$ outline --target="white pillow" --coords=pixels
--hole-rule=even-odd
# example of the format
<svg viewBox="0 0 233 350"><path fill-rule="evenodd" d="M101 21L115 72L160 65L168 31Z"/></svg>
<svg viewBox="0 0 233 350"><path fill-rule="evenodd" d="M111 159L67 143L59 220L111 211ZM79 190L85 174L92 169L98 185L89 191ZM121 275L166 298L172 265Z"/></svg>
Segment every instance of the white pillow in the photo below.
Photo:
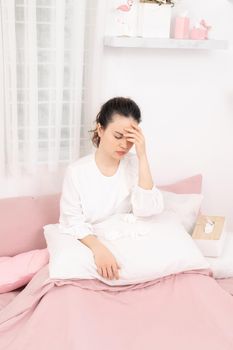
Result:
<svg viewBox="0 0 233 350"><path fill-rule="evenodd" d="M53 224L44 226L44 232L50 256L49 267L50 278L55 279L98 279L109 285L123 285L144 282L168 275L188 270L209 268L209 264L203 256L191 237L185 230L181 224L177 223L168 215L165 221L166 212L160 216L161 220L153 220L151 219L146 222L142 220L140 223L141 227L145 225L142 236L139 232L133 235L120 236L115 239L106 239L107 235L97 237L113 254L121 267L118 280L111 280L103 278L97 271L92 251L73 236L59 233L59 224ZM111 229L113 217L104 221L106 232ZM129 231L135 226L135 231L140 219L133 223L128 223Z"/></svg>
<svg viewBox="0 0 233 350"><path fill-rule="evenodd" d="M169 210L175 213L177 217L188 233L192 234L196 221L201 205L203 198L203 194L178 194L170 192L165 191L161 191L163 195L164 201L164 206L165 210Z"/></svg>
<svg viewBox="0 0 233 350"><path fill-rule="evenodd" d="M224 243L224 247L222 253L219 257L206 257L206 258L210 265L211 269L213 272L213 276L216 278L228 278L233 277L233 232L227 232L226 238Z"/></svg>

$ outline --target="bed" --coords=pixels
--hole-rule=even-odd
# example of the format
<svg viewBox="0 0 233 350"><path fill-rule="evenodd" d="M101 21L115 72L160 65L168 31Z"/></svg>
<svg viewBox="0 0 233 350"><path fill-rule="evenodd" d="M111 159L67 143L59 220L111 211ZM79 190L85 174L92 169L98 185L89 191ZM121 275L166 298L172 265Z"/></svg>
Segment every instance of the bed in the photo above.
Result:
<svg viewBox="0 0 233 350"><path fill-rule="evenodd" d="M214 278L211 269L190 270L155 279L145 282L122 286L110 286L96 279L50 279L48 263L44 263L41 267L37 268L25 284L0 294L0 350L40 350L45 349L68 350L97 350L101 349L122 350L156 349L167 350L173 349L177 350L190 349L233 350L233 278ZM0 224L0 239L2 243L0 249L0 256L15 256L34 249L46 249L46 243L41 233L43 225L57 222L59 209L59 194L34 198L30 197L15 198L0 200L0 211L3 215ZM10 220L12 210L17 220Z"/></svg>

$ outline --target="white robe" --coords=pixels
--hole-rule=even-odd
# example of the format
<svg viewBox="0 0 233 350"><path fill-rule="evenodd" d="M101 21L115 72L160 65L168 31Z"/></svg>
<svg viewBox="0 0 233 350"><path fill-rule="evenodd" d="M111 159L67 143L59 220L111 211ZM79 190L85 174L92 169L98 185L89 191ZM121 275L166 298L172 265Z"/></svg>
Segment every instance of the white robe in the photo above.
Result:
<svg viewBox="0 0 233 350"><path fill-rule="evenodd" d="M97 165L95 159L95 152L81 158L69 165L66 171L64 180L60 205L59 232L63 234L70 234L74 236L79 240L90 234L95 234L93 224L100 222L111 215L118 213L131 213L136 216L143 217L151 216L162 212L164 208L164 203L161 191L154 185L151 190L145 189L138 186L138 160L137 155L129 152L121 160L116 173L112 176L106 176L102 174Z"/></svg>

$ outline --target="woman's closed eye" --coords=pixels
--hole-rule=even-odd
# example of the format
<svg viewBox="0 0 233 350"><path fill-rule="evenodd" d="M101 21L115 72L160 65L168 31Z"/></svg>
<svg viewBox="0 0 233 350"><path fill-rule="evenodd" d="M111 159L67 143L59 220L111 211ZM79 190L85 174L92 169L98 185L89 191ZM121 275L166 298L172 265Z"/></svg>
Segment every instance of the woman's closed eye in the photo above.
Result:
<svg viewBox="0 0 233 350"><path fill-rule="evenodd" d="M116 139L121 139L122 137L121 136L119 137L115 136Z"/></svg>

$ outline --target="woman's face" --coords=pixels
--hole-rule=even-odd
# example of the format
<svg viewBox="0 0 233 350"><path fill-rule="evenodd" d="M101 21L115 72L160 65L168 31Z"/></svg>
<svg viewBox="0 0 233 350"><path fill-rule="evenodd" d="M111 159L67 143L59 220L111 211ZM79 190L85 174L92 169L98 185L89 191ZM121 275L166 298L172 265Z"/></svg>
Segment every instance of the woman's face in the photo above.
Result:
<svg viewBox="0 0 233 350"><path fill-rule="evenodd" d="M122 135L127 132L123 128L129 128L133 124L138 125L138 122L132 117L125 117L118 114L114 114L112 123L110 122L105 130L98 123L97 128L100 139L99 149L103 150L106 153L110 156L116 159L120 159L133 147L133 143L127 140L125 136ZM122 152L124 153L117 153Z"/></svg>

